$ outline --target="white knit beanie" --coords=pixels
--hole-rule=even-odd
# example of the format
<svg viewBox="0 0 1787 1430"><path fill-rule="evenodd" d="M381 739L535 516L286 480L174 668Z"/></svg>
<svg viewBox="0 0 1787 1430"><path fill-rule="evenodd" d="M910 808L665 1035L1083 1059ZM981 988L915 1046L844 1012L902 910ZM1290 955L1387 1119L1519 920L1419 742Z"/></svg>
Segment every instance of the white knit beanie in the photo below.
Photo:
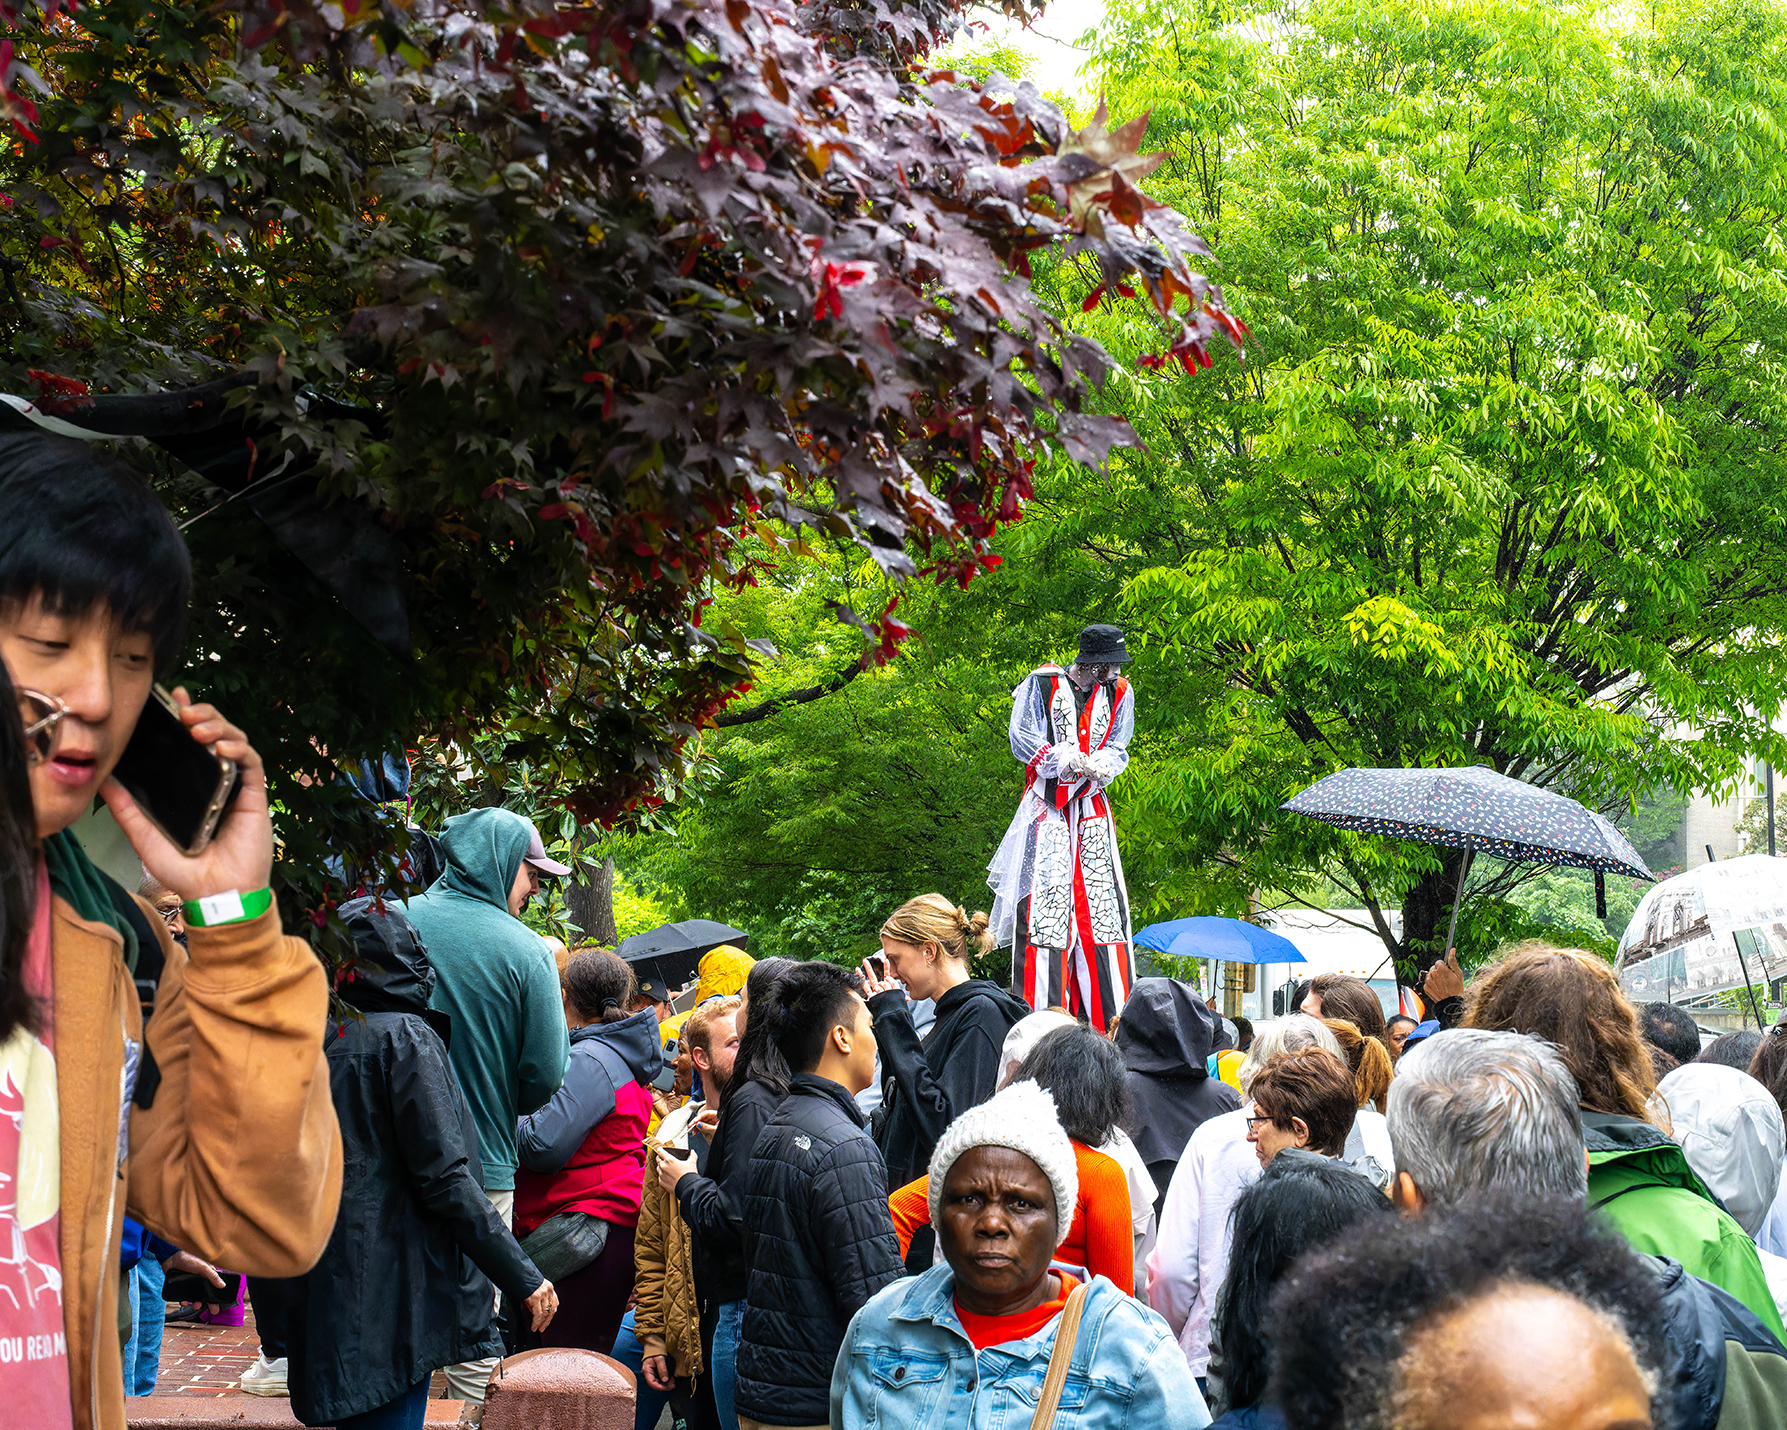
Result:
<svg viewBox="0 0 1787 1430"><path fill-rule="evenodd" d="M932 1226L940 1226L943 1187L949 1171L958 1158L973 1147L991 1146L1009 1148L1030 1158L1049 1180L1054 1192L1058 1225L1058 1246L1067 1239L1079 1193L1073 1144L1060 1126L1052 1095L1033 1081L1027 1080L1007 1086L988 1101L967 1111L950 1124L938 1142L930 1162L928 1195Z"/></svg>

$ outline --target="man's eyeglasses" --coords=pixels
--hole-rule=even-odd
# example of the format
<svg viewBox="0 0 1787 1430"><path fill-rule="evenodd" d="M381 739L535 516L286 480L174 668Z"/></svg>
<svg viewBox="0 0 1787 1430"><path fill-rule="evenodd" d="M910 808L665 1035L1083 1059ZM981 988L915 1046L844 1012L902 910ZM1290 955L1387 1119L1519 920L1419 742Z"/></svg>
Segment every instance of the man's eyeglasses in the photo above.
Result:
<svg viewBox="0 0 1787 1430"><path fill-rule="evenodd" d="M62 719L70 712L67 704L56 696L23 687L16 689L25 742L27 765L35 766L48 760L54 747L56 730Z"/></svg>

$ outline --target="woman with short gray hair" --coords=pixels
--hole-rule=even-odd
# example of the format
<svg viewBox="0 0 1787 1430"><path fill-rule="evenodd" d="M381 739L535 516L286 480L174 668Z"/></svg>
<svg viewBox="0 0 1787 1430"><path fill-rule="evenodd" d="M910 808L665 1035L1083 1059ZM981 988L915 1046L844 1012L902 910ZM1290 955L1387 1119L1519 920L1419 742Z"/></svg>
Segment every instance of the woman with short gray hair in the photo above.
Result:
<svg viewBox="0 0 1787 1430"><path fill-rule="evenodd" d="M1156 1248L1148 1260L1148 1300L1176 1333L1194 1376L1203 1378L1208 1368L1212 1307L1229 1265L1230 1210L1243 1191L1259 1179L1262 1165L1247 1138L1248 1105L1241 1109L1206 1120L1194 1130L1172 1178L1160 1216ZM1345 1059L1335 1035L1319 1019L1300 1013L1257 1025L1253 1042L1237 1077L1245 1099L1259 1073L1272 1059L1313 1046ZM1395 1170L1388 1130L1382 1115L1368 1108L1358 1110L1345 1154L1348 1159L1369 1155L1388 1171Z"/></svg>

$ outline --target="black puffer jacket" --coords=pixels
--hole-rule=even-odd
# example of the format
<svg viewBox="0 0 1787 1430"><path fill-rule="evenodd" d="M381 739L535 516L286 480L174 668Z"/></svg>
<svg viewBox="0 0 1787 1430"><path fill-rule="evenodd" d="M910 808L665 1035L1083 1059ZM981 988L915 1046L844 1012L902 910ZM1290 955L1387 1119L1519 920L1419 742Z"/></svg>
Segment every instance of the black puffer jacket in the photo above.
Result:
<svg viewBox="0 0 1787 1430"><path fill-rule="evenodd" d="M330 1425L389 1403L440 1366L503 1353L493 1319L492 1279L509 1298L526 1299L543 1281L484 1194L477 1131L446 1054L444 1015L427 1009L435 975L413 927L393 903L380 912L366 899L341 907L360 957L340 992L363 1015L330 1027L325 1039L332 1095L342 1135L344 1171L340 1211L328 1245L313 1270L295 1281L288 1334L289 1382L293 1413L306 1425Z"/></svg>
<svg viewBox="0 0 1787 1430"><path fill-rule="evenodd" d="M745 1258L744 1207L752 1153L763 1130L777 1110L782 1098L755 1080L744 1085L726 1101L701 1174L686 1175L677 1182L676 1196L682 1217L691 1230L691 1259L701 1320L708 1325L715 1307L745 1298L748 1268Z"/></svg>
<svg viewBox="0 0 1787 1430"><path fill-rule="evenodd" d="M769 1424L806 1426L829 1423L831 1376L844 1335L853 1316L875 1293L904 1274L891 1217L885 1168L854 1101L842 1085L807 1072L795 1076L788 1096L764 1130L751 1163L745 1215L749 1286L736 1367L736 1407L741 1414Z"/></svg>
<svg viewBox="0 0 1787 1430"><path fill-rule="evenodd" d="M883 1102L874 1119L875 1140L883 1155L890 1186L899 1188L927 1173L932 1152L945 1129L958 1115L990 1098L997 1084L1004 1038L1012 1026L1031 1011L1023 1001L988 980L971 979L947 991L935 1002L936 1020L922 1042L913 1026L905 993L897 989L879 994L869 1001L883 1072Z"/></svg>

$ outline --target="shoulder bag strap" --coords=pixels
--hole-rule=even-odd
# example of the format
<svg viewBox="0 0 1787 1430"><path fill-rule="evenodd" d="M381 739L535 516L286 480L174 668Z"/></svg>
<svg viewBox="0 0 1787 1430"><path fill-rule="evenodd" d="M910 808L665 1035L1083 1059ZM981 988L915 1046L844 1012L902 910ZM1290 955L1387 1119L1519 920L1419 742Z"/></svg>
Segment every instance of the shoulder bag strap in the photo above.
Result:
<svg viewBox="0 0 1787 1430"><path fill-rule="evenodd" d="M1065 1381L1076 1343L1084 1305L1090 1288L1090 1282L1081 1282L1069 1295L1059 1323L1038 1405L1030 1425L1030 1430L1052 1430Z"/></svg>

